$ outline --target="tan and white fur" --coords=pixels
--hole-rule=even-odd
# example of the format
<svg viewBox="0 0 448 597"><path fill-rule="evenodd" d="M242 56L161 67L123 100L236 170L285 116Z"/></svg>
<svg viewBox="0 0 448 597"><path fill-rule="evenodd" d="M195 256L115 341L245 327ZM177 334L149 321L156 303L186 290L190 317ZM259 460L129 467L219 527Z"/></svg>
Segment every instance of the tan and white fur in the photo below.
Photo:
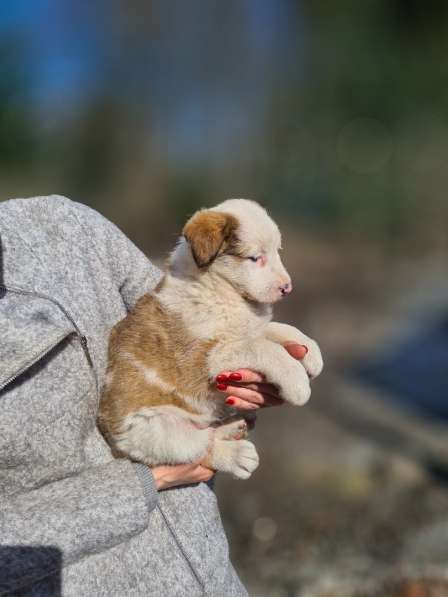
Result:
<svg viewBox="0 0 448 597"><path fill-rule="evenodd" d="M245 436L246 422L225 404L225 395L216 391L215 378L221 371L248 368L263 373L267 381L277 386L283 399L294 405L303 405L310 397L310 378L317 376L324 365L317 343L292 326L271 321L272 304L291 291L291 280L280 259L281 236L277 226L259 204L245 199L230 199L213 208L200 210L185 225L182 236L169 259L167 270L161 282L153 292L143 296L125 319L117 324L110 335L109 360L106 382L100 406L99 424L118 456L125 456L152 466L200 461L217 470L228 472L239 478L248 478L258 465L259 460L254 444L240 437ZM301 362L293 359L281 345L289 341L306 345L309 351Z"/></svg>

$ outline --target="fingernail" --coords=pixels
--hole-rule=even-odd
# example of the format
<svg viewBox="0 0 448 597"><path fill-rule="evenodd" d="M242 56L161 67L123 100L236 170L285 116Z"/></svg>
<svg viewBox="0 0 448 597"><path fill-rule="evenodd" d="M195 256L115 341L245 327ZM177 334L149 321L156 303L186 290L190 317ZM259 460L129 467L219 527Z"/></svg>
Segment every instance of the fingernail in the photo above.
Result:
<svg viewBox="0 0 448 597"><path fill-rule="evenodd" d="M227 389L227 384L221 383L217 383L216 386L217 389L222 391Z"/></svg>
<svg viewBox="0 0 448 597"><path fill-rule="evenodd" d="M233 405L235 402L236 401L232 398L227 398L225 402L229 405Z"/></svg>
<svg viewBox="0 0 448 597"><path fill-rule="evenodd" d="M308 352L308 347L306 345L302 345L305 350L305 354L309 353Z"/></svg>
<svg viewBox="0 0 448 597"><path fill-rule="evenodd" d="M234 372L229 375L230 380L235 381L241 381L242 379L242 375L239 373Z"/></svg>
<svg viewBox="0 0 448 597"><path fill-rule="evenodd" d="M216 381L219 382L224 382L228 380L228 379L227 375L223 374L219 374L218 376L217 374Z"/></svg>

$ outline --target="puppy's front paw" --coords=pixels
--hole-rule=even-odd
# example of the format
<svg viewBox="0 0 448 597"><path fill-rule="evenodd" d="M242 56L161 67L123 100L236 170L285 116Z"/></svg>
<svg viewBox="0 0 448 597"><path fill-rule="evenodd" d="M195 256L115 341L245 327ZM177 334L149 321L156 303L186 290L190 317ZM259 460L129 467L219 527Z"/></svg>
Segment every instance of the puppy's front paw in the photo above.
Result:
<svg viewBox="0 0 448 597"><path fill-rule="evenodd" d="M316 377L321 373L323 366L323 360L319 346L316 341L311 338L293 326L286 324L275 322L270 322L266 331L266 335L270 340L283 345L287 343L297 343L306 346L308 351L306 355L301 361L306 371L310 378Z"/></svg>
<svg viewBox="0 0 448 597"><path fill-rule="evenodd" d="M323 361L321 352L319 347L316 341L315 341L310 338L305 339L301 342L307 347L308 351L304 358L302 360L303 365L306 370L308 374L312 379L318 376L321 372L323 368Z"/></svg>
<svg viewBox="0 0 448 597"><path fill-rule="evenodd" d="M277 384L279 387L280 393L280 397L284 400L294 405L304 405L309 400L311 393L310 382L306 369L298 362L294 362L288 371L284 370L281 379Z"/></svg>

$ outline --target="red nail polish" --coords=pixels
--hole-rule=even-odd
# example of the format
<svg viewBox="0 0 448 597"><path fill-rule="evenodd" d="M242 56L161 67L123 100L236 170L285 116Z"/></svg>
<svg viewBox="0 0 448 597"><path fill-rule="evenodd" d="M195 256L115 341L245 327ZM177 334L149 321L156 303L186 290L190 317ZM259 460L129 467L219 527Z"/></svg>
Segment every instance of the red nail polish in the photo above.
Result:
<svg viewBox="0 0 448 597"><path fill-rule="evenodd" d="M239 373L234 372L229 375L229 379L233 381L241 381L242 379L242 375Z"/></svg>
<svg viewBox="0 0 448 597"><path fill-rule="evenodd" d="M218 376L217 374L216 381L219 382L226 382L228 379L227 375L223 374L219 374Z"/></svg>
<svg viewBox="0 0 448 597"><path fill-rule="evenodd" d="M222 391L227 389L227 384L221 383L217 383L216 386L217 389Z"/></svg>
<svg viewBox="0 0 448 597"><path fill-rule="evenodd" d="M232 398L227 398L226 400L226 404L231 405L233 405L235 402L236 401Z"/></svg>

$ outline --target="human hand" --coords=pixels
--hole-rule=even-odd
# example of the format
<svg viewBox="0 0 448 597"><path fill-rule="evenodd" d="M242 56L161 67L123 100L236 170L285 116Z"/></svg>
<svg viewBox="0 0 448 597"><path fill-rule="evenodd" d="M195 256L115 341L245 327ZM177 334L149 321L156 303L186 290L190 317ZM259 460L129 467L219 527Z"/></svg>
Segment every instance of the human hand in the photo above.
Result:
<svg viewBox="0 0 448 597"><path fill-rule="evenodd" d="M155 480L155 484L158 491L177 486L186 485L209 481L214 476L215 471L206 467L199 463L190 463L186 464L159 466L151 468L151 470Z"/></svg>
<svg viewBox="0 0 448 597"><path fill-rule="evenodd" d="M274 385L266 382L265 378L261 373L247 369L239 369L235 371L223 371L216 378L216 388L227 395L226 404L235 408L242 410L250 411L271 406L278 406L283 404L278 388ZM308 351L307 346L292 342L288 342L283 344L288 353L295 359L300 360L304 358Z"/></svg>

